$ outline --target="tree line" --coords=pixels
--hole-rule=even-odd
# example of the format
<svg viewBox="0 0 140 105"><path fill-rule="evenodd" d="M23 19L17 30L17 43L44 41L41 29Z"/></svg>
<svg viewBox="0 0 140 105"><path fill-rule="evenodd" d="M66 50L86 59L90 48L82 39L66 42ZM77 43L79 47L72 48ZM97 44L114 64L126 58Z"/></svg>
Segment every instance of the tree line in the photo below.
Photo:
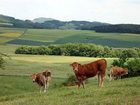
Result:
<svg viewBox="0 0 140 105"><path fill-rule="evenodd" d="M29 28L50 29L70 29L87 30L93 30L97 32L111 32L128 33L133 33L140 34L140 25L132 24L118 24L114 25L107 23L97 22L81 21L64 21L54 20L46 21L42 23L36 22L34 22L30 20L25 20L15 19L15 18L2 15L0 15L0 23L3 23L1 24L0 25L1 26L13 27L20 28Z"/></svg>
<svg viewBox="0 0 140 105"><path fill-rule="evenodd" d="M42 55L56 55L73 56L77 56L94 57L119 57L123 54L125 53L126 56L131 58L132 57L136 57L134 58L140 57L140 48L136 48L122 49L115 49L107 46L103 46L94 44L87 44L81 43L77 44L67 43L69 44L52 45L44 46L34 47L28 46L24 46L18 47L15 51L16 54L25 54Z"/></svg>
<svg viewBox="0 0 140 105"><path fill-rule="evenodd" d="M131 33L140 34L140 25L128 24L116 24L118 25L113 25L101 26L97 27L99 26L95 27L93 27L93 29L97 32L112 32L125 33ZM90 29L92 30L92 28Z"/></svg>

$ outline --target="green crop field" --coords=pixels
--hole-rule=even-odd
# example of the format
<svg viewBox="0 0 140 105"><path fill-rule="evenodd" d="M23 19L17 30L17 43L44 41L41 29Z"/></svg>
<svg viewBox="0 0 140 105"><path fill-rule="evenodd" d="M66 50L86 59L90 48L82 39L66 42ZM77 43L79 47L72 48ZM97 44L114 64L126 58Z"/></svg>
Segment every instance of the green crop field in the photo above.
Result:
<svg viewBox="0 0 140 105"><path fill-rule="evenodd" d="M131 78L113 81L111 82L110 83L107 75L106 78L105 83L103 88L98 88L97 83L97 77L96 77L89 79L86 85L85 89L80 88L78 90L76 86L68 87L63 86L62 83L67 79L69 75L74 75L72 68L68 65L74 61L79 61L77 62L85 63L93 61L99 58L83 57L74 57L60 56L56 56L22 55L15 55L11 53L11 58L5 58L6 62L6 65L4 70L0 69L0 101L0 105L76 105L111 105L138 105L140 102L140 90L139 92L140 83L139 81L140 77ZM34 73L40 72L47 69L51 71L52 73L52 81L51 81L49 89L47 93L39 93L39 88L36 84L32 83L32 81L30 75ZM108 69L110 66L111 61L112 63L113 58L109 58L107 59L108 63Z"/></svg>
<svg viewBox="0 0 140 105"><path fill-rule="evenodd" d="M15 28L6 28L0 27L0 44L5 44L5 43L15 39L19 37L19 36L23 34L25 29Z"/></svg>
<svg viewBox="0 0 140 105"><path fill-rule="evenodd" d="M26 45L32 45L36 46L41 45L55 44L74 43L93 43L98 44L105 45L113 47L134 47L140 47L140 34L119 33L98 33L94 31L80 30L66 30L48 29L31 29L13 28L2 28L1 26L0 31L0 44L7 44Z"/></svg>

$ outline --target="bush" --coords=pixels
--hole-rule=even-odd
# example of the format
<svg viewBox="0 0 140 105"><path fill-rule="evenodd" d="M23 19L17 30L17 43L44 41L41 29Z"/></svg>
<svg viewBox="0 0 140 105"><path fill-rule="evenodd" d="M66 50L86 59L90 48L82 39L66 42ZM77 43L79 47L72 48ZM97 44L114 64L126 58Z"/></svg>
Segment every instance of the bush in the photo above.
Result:
<svg viewBox="0 0 140 105"><path fill-rule="evenodd" d="M62 84L65 86L72 86L76 85L76 79L75 75L69 75L68 79Z"/></svg>
<svg viewBox="0 0 140 105"><path fill-rule="evenodd" d="M3 58L2 57L1 55L0 57L0 68L4 69L2 68L4 68L4 64L5 62Z"/></svg>
<svg viewBox="0 0 140 105"><path fill-rule="evenodd" d="M129 71L128 76L129 77L140 76L140 59L134 59L127 62L127 67Z"/></svg>
<svg viewBox="0 0 140 105"><path fill-rule="evenodd" d="M130 57L128 58L133 57L140 57L140 50L139 48L123 49L113 49L107 46L104 46L92 44L87 44L79 43L75 44L69 43L69 44L53 45L37 47L33 47L23 46L16 49L15 53L18 54L30 54L47 55L59 55L74 56L78 56L95 57L114 57L125 58Z"/></svg>
<svg viewBox="0 0 140 105"><path fill-rule="evenodd" d="M56 45L51 45L47 47L50 49L50 55L61 55L62 54L61 51L60 47Z"/></svg>
<svg viewBox="0 0 140 105"><path fill-rule="evenodd" d="M133 59L123 58L119 58L118 60L114 60L112 64L114 66L124 67L128 68L128 75L122 76L125 77L131 77L140 76L140 58L135 58L132 60Z"/></svg>

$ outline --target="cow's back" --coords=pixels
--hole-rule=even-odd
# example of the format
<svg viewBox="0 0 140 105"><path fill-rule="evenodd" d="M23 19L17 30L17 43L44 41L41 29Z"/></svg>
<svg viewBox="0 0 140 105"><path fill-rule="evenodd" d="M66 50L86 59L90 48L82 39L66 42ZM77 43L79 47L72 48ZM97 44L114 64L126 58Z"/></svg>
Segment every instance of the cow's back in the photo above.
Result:
<svg viewBox="0 0 140 105"><path fill-rule="evenodd" d="M105 59L102 59L95 61L88 64L85 64L80 67L80 71L82 71L79 73L83 73L81 74L88 76L86 77L91 77L95 76L98 72L100 72L104 74L105 74L106 69L107 65L107 63Z"/></svg>
<svg viewBox="0 0 140 105"><path fill-rule="evenodd" d="M40 86L44 86L45 80L43 75L41 74L43 73L38 73L37 76L36 81Z"/></svg>
<svg viewBox="0 0 140 105"><path fill-rule="evenodd" d="M111 74L114 75L121 75L125 73L125 70L123 68L115 66L116 67L112 67L111 70Z"/></svg>

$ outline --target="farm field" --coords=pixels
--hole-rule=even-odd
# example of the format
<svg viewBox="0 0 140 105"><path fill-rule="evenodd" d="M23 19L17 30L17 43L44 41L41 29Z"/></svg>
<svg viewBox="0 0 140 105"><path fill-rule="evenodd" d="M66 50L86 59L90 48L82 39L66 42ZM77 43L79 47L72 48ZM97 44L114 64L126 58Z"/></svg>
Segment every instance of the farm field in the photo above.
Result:
<svg viewBox="0 0 140 105"><path fill-rule="evenodd" d="M106 45L112 47L124 47L140 47L140 34L119 33L98 33L93 31L83 30L66 30L48 29L31 29L13 28L0 28L0 44L7 44L26 45L32 45L36 46L41 45L55 44L74 43L93 43L97 44Z"/></svg>
<svg viewBox="0 0 140 105"><path fill-rule="evenodd" d="M4 44L7 43L7 42L17 38L24 33L25 29L19 28L6 28L0 27L0 44Z"/></svg>
<svg viewBox="0 0 140 105"><path fill-rule="evenodd" d="M86 63L95 60L99 58L79 57L55 56L23 55L17 55L11 54L11 58L5 58L6 62L6 66L4 70L0 69L0 88L1 86L0 93L0 105L22 105L20 104L27 105L45 105L43 104L51 105L82 105L92 105L96 104L103 105L109 104L118 105L125 105L123 104L132 105L138 105L139 102L140 104L140 93L139 89L140 85L139 81L140 77L131 78L125 79L109 82L109 79L107 75L106 77L105 86L102 88L98 88L97 83L97 77L96 77L89 79L86 85L85 89L80 88L78 90L76 86L70 87L66 87L61 84L66 80L69 75L73 75L74 74L71 67L68 65L74 61L79 61L77 62ZM49 91L46 93L39 93L39 87L35 84L33 84L30 75L34 73L42 71L47 69L52 72L52 82L51 80ZM111 63L113 59L111 58L107 58L108 64L108 68L110 67L110 63Z"/></svg>

